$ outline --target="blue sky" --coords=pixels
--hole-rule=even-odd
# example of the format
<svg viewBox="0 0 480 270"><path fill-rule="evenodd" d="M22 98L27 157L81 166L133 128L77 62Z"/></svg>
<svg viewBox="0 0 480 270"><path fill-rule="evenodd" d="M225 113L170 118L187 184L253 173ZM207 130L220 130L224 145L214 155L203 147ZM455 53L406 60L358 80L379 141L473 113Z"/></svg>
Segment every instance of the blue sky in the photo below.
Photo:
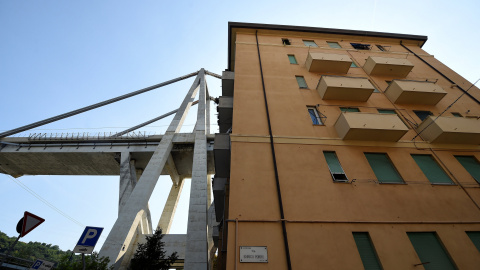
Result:
<svg viewBox="0 0 480 270"><path fill-rule="evenodd" d="M8 130L184 75L202 68L220 74L227 66L227 21L296 25L426 35L430 38L423 48L473 83L480 77L479 58L476 52L480 39L478 34L480 1L377 1L373 0L359 1L218 1L16 1L0 0L0 131ZM105 227L99 247L111 229L117 215L118 193L118 176L101 177L71 176L25 176L17 179L57 208L83 225ZM67 132L115 132L132 126L177 108L193 80L186 81L155 90L145 94L51 124L23 134L38 132L56 133ZM83 228L52 209L23 189L6 175L0 175L0 230L11 236L16 235L15 226L26 210L46 219L47 221L21 240L58 244L63 250L72 249L80 236ZM167 178L161 177L150 201L153 223L157 223L172 182ZM189 185L187 181L173 228L171 233L185 233ZM140 130L152 134L161 134L169 123L170 117ZM220 95L220 83L218 79L206 77L212 97ZM191 113L182 132L190 132L193 127L195 115Z"/></svg>

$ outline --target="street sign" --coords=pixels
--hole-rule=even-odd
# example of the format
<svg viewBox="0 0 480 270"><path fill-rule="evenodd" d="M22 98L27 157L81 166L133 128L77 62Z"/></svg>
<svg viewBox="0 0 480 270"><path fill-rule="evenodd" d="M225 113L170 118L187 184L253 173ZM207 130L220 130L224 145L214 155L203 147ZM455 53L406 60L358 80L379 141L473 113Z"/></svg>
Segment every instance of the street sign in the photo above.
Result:
<svg viewBox="0 0 480 270"><path fill-rule="evenodd" d="M54 265L54 263L43 260L41 260L37 259L31 267L30 269L47 270L52 269Z"/></svg>
<svg viewBox="0 0 480 270"><path fill-rule="evenodd" d="M46 220L26 211L24 213L22 228L20 233L20 237L23 237L38 226Z"/></svg>
<svg viewBox="0 0 480 270"><path fill-rule="evenodd" d="M240 262L243 263L268 263L268 256L267 247L265 246L241 246L240 249Z"/></svg>
<svg viewBox="0 0 480 270"><path fill-rule="evenodd" d="M73 251L77 253L91 254L103 230L103 228L93 227L86 227L79 240Z"/></svg>

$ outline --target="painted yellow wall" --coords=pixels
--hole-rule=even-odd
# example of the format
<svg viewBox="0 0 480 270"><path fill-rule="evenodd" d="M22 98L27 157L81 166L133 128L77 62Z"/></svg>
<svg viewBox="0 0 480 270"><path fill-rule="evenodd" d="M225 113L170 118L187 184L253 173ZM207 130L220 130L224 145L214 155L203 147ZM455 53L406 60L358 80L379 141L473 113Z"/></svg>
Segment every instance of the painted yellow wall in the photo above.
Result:
<svg viewBox="0 0 480 270"><path fill-rule="evenodd" d="M416 134L413 126L422 123L412 110L428 110L437 115L462 94L460 90L403 48L398 40L391 39L260 30L258 36L273 136L290 251L293 269L362 269L362 263L351 232L369 232L383 269L424 269L412 265L421 263L406 233L415 231L436 232L458 269L480 269L480 254L464 231L480 231L480 186L452 155L471 155L480 160L480 146L464 144L431 144L417 137L414 144L411 140ZM236 33L235 54L235 81L231 154L231 170L228 217L227 269L287 269L272 155L269 142L267 120L254 31L238 29ZM397 78L366 75L362 68L368 56L406 58L415 66L405 79L436 81L448 93L437 105L392 104L383 93L375 93L365 102L322 100L316 89L321 75L366 77L381 91L386 91L387 81ZM376 113L378 109L395 109L410 130L398 142L344 141L339 138L334 125L341 112L339 107L359 107L361 112ZM349 55L359 67L349 69L347 74L317 74L308 72L304 65L309 51ZM386 153L406 184L383 184L378 182L365 156L365 152ZM410 154L432 154L455 184L451 185L431 185ZM239 263L239 246L267 246L269 263ZM350 183L334 183L322 151L335 151ZM422 50L415 42L402 41L412 50L444 72L465 89L469 83ZM466 115L480 115L480 106L468 97L463 97L443 115L456 112ZM306 106L317 106L319 111L327 117L324 125L312 125ZM389 52L383 52L374 47L369 51L358 51L349 46L350 42L391 46ZM309 89L300 89L294 76L304 76ZM343 49L330 49L325 41L337 41ZM304 47L302 40L314 40L319 48ZM289 64L287 54L294 54L299 64ZM292 46L283 46L280 38L290 38Z"/></svg>

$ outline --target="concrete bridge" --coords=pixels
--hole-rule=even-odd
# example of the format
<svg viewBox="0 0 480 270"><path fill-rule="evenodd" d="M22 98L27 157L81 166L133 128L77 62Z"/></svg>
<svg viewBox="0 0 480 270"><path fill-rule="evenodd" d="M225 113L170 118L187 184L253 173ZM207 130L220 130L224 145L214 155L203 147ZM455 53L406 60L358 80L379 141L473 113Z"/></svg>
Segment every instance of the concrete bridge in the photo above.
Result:
<svg viewBox="0 0 480 270"><path fill-rule="evenodd" d="M139 243L145 242L145 236L152 234L154 228L159 228L163 230L167 254L175 250L180 257L173 267L189 269L209 269L215 250L213 240L213 229L217 224L215 211L210 194L212 186L211 177L215 172L214 154L215 150L215 136L210 134L210 101L215 100L209 96L205 76L206 74L223 80L222 76L201 69L200 71L83 108L44 120L0 134L0 173L18 177L25 175L119 175L119 215L100 252L100 256L108 256L115 269L126 269ZM164 86L194 76L195 80L178 109L119 133L107 136L90 136L82 134L53 135L49 134L35 134L28 137L7 137L14 134L56 121ZM191 186L187 234L183 235L168 234L170 229L185 178L191 178ZM152 224L148 202L160 175L170 175L173 184L159 221ZM148 136L133 132L137 129L174 113L175 115L164 135ZM197 103L197 121L193 133L179 133L189 109ZM224 82L233 86L233 78L225 78ZM198 95L198 101L193 101Z"/></svg>

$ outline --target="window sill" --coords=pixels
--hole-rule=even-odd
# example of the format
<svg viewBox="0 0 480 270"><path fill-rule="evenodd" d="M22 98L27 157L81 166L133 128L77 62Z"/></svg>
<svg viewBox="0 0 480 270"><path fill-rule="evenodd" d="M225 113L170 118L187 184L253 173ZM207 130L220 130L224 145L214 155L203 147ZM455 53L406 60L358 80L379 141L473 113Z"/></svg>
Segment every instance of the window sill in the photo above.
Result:
<svg viewBox="0 0 480 270"><path fill-rule="evenodd" d="M378 181L379 184L386 185L407 185L407 183L405 182L382 182Z"/></svg>

